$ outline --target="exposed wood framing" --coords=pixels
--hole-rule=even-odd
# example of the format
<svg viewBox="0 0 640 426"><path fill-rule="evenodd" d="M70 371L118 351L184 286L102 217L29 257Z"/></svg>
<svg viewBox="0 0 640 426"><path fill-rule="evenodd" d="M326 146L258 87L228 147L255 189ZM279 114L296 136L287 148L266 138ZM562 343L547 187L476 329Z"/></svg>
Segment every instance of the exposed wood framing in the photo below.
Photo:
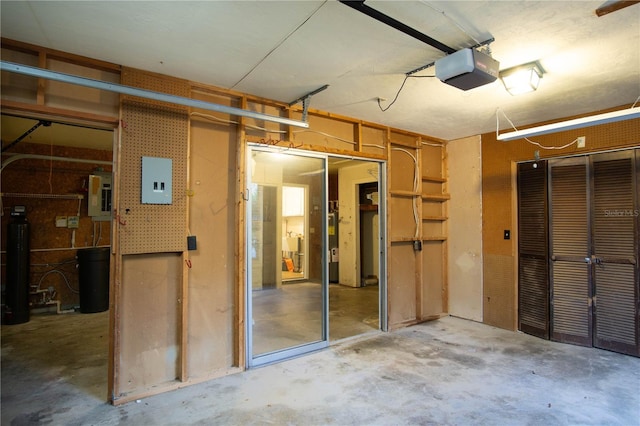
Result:
<svg viewBox="0 0 640 426"><path fill-rule="evenodd" d="M246 119L240 116L237 133L238 137L236 155L236 204L235 214L236 232L235 248L236 266L236 293L235 325L236 323L235 342L236 351L235 358L235 363L239 368L244 369L247 362L247 356L245 343L246 337L245 311L246 299L246 279L247 279L245 242L246 240L246 201L248 189L245 187L246 177L246 161L247 139L244 123ZM241 108L246 110L248 103L247 97L241 97Z"/></svg>
<svg viewBox="0 0 640 426"><path fill-rule="evenodd" d="M69 63L80 65L99 70L114 72L120 72L122 66L108 62L85 57L69 53L17 41L6 38L1 38L0 42L3 48L19 51L36 55L43 54L50 59L57 59Z"/></svg>
<svg viewBox="0 0 640 426"><path fill-rule="evenodd" d="M45 100L46 80L42 78L38 78L36 103L39 105L45 105ZM47 68L47 57L45 52L39 52L38 59L38 66L43 69Z"/></svg>
<svg viewBox="0 0 640 426"><path fill-rule="evenodd" d="M353 145L343 150L340 143L325 145L315 142L318 138L297 136L299 141L307 140L295 148L314 152L386 162L386 198L389 207L392 199L400 204L400 212L387 208L387 233L384 237L388 255L396 255L394 269L386 268L387 283L401 284L388 292L387 308L390 330L441 316L423 303L426 297L433 297L434 292L426 280L430 263L423 263L427 253L412 250L411 245L416 239L443 245L445 258L435 260L444 268L442 303L447 307L446 264L447 187L446 160L443 153L441 176L431 176L425 169L430 157L422 157L423 144L438 145L430 149L442 152L446 142L439 139L318 110L308 109L309 118L316 118L318 129L329 133L334 127L342 138L353 139ZM237 174L235 185L229 181L229 198L234 201L235 231L227 244L233 244L233 294L230 309L234 310L232 323L233 351L228 362L234 365L214 371L191 371L189 363L196 355L189 341L190 309L194 309L197 299L189 300L189 278L193 279L197 272L189 271L188 263L190 252L179 252L182 270L178 270L178 325L179 363L177 367L177 379L145 386L129 386L130 392L126 393L128 373L120 358L123 349L121 331L125 327L138 331L137 324L122 324L122 292L123 262L120 237L125 218L120 216L120 190L125 184L120 177L121 153L120 132L116 131L117 142L114 151L114 164L112 248L110 307L109 398L115 405L244 370L247 361L245 312L247 271L246 266L246 159L247 142L263 142L269 131L262 136L248 135L244 125L251 122L243 117L231 116L230 129L236 130L235 164L226 165ZM189 88L191 97L198 93L225 98L245 109L251 104L278 110L280 115L295 119L302 113L302 108L229 90L137 70L126 69L116 65L3 39L3 47L35 54L42 69L52 59L125 75L129 71L150 76L160 85L177 82ZM30 104L3 100L2 111L32 116L60 117L60 121L90 123L96 128L114 129L120 124L119 118L49 107L45 105L48 85L39 82L37 98ZM417 157L418 188L409 188L408 171L398 167L406 164L404 158L392 165L391 156L392 145L408 150ZM409 232L406 221L395 236L391 220L401 215L413 216L409 201L418 208L418 236L414 236L415 228ZM187 169L187 190L191 187L191 170L196 170L190 159L197 147L188 145L186 153ZM441 222L444 235L426 235L424 222ZM285 126L280 146L287 149L294 138L293 128ZM442 204L441 214L426 211L424 201ZM393 188L389 182L401 176L403 186ZM188 227L193 208L187 204L185 218ZM442 185L442 192L433 194L433 183ZM404 263L411 269L395 277ZM367 143L384 146L379 150L366 148ZM158 118L150 118L148 125L162 124ZM186 141L176 143L189 143L193 135L189 133ZM399 311L411 309L408 316ZM188 132L192 131L189 117Z"/></svg>
<svg viewBox="0 0 640 426"><path fill-rule="evenodd" d="M13 101L3 99L0 106L2 113L10 114L20 113L20 115L26 115L35 118L46 118L53 121L57 118L61 121L66 122L87 124L93 127L111 130L118 126L118 118L114 117L95 114L46 106Z"/></svg>
<svg viewBox="0 0 640 426"><path fill-rule="evenodd" d="M373 153L358 152L350 150L345 150L315 145L309 145L305 144L299 145L290 145L288 142L284 141L274 144L263 138L255 136L245 136L246 142L259 143L272 146L280 147L284 150L294 148L308 151L319 152L344 156L350 156L357 155L359 158L383 161L387 159L386 155L372 154Z"/></svg>
<svg viewBox="0 0 640 426"><path fill-rule="evenodd" d="M120 385L120 370L119 359L121 344L121 323L120 312L121 298L122 256L119 248L120 244L119 240L121 221L119 214L120 210L119 204L120 200L120 187L119 182L121 158L121 132L118 128L115 133L116 141L113 152L112 181L112 205L114 217L111 228L111 250L109 304L109 343L108 366L108 398L109 402L114 403L117 397L116 392Z"/></svg>
<svg viewBox="0 0 640 426"><path fill-rule="evenodd" d="M189 331L189 273L191 266L191 262L189 258L189 251L183 251L182 256L182 262L183 270L179 302L181 307L180 312L180 322L179 326L180 340L180 356L179 381L184 382L189 378L188 359L188 355L189 347L188 343ZM187 130L188 134L187 138L186 167L186 183L185 192L188 196L191 185L191 179L190 175L191 169L191 123L190 114L187 117ZM185 209L185 227L189 231L190 206L190 202L187 202Z"/></svg>
<svg viewBox="0 0 640 426"><path fill-rule="evenodd" d="M444 237L442 247L442 278L442 315L449 313L449 298L448 255L448 239L445 237L449 235L448 229L449 221L442 222ZM442 166L441 176L442 182L442 189L443 193L448 195L449 190L448 181L449 168L448 167L448 155L446 149L443 147L441 151L442 158L441 162ZM443 216L447 218L449 217L449 202L443 202L442 211Z"/></svg>
<svg viewBox="0 0 640 426"><path fill-rule="evenodd" d="M423 317L423 304L422 302L424 298L423 283L423 264L425 255L423 250L415 251L416 259L415 283L416 289L416 318L421 320ZM423 236L424 230L423 224L421 219L423 207L421 198L417 197L412 200L412 203L416 205L417 211L416 227L418 228L418 236ZM414 178L421 176L422 164L422 154L421 150L422 146L420 137L417 137L415 144L416 144L415 155L417 162L414 173L417 175ZM423 181L419 178L417 181L418 185L416 189L419 194L422 194L423 188Z"/></svg>

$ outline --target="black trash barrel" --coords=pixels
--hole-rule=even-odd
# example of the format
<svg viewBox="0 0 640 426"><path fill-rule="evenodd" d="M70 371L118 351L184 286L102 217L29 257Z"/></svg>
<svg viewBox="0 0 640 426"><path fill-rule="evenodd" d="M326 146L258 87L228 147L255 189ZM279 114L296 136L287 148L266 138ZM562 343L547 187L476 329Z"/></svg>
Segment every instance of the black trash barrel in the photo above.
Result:
<svg viewBox="0 0 640 426"><path fill-rule="evenodd" d="M6 273L6 303L8 311L5 318L6 324L20 324L30 321L29 293L30 291L29 285L30 271L30 229L28 221L24 215L15 215L12 211L12 219L7 228Z"/></svg>
<svg viewBox="0 0 640 426"><path fill-rule="evenodd" d="M109 275L110 249L106 247L104 248L93 248L78 250L77 255L79 267L79 287L80 313L93 313L102 312L109 309Z"/></svg>

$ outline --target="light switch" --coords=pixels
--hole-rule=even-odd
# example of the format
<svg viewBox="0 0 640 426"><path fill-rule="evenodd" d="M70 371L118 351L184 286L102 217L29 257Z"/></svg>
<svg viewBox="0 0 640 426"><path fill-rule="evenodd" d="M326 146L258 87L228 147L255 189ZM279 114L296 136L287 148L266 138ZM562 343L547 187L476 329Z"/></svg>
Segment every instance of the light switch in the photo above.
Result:
<svg viewBox="0 0 640 426"><path fill-rule="evenodd" d="M172 204L172 159L153 157L142 157L142 177L141 200L142 204Z"/></svg>

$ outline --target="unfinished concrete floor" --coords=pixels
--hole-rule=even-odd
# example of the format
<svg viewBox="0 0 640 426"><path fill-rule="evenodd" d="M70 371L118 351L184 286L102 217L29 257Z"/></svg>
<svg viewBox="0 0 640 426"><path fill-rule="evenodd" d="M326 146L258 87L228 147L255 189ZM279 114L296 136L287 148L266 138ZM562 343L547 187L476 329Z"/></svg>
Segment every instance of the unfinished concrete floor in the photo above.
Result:
<svg viewBox="0 0 640 426"><path fill-rule="evenodd" d="M323 351L277 364L229 376L116 407L105 404L106 370L103 366L101 381L91 361L86 367L75 368L77 359L90 359L99 365L99 352L106 349L103 336L90 346L78 328L67 323L45 336L37 330L43 328L39 317L24 325L2 326L2 425L42 424L65 425L241 425L249 424L334 425L545 425L603 424L636 425L640 423L640 359L601 350L555 343L461 319L447 317L390 333L369 334L340 342ZM104 324L102 314L54 316L45 321L69 321Z"/></svg>

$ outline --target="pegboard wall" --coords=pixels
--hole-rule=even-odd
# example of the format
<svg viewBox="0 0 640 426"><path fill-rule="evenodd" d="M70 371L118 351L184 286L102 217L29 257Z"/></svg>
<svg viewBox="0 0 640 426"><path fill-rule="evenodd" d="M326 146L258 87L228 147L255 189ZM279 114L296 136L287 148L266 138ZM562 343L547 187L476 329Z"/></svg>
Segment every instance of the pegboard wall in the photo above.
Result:
<svg viewBox="0 0 640 426"><path fill-rule="evenodd" d="M186 250L187 162L188 134L188 114L186 110L132 101L128 100L122 103L122 126L119 187L120 199L118 212L120 248L122 254L135 254L165 252L180 252ZM166 158L172 159L172 205L141 204L142 156Z"/></svg>
<svg viewBox="0 0 640 426"><path fill-rule="evenodd" d="M184 97L190 97L190 84L185 80L175 78L135 69L123 67L121 73L121 84L153 91ZM164 102L146 99L144 103L165 106L172 106ZM124 101L138 101L141 99L136 97L124 95L120 98Z"/></svg>

